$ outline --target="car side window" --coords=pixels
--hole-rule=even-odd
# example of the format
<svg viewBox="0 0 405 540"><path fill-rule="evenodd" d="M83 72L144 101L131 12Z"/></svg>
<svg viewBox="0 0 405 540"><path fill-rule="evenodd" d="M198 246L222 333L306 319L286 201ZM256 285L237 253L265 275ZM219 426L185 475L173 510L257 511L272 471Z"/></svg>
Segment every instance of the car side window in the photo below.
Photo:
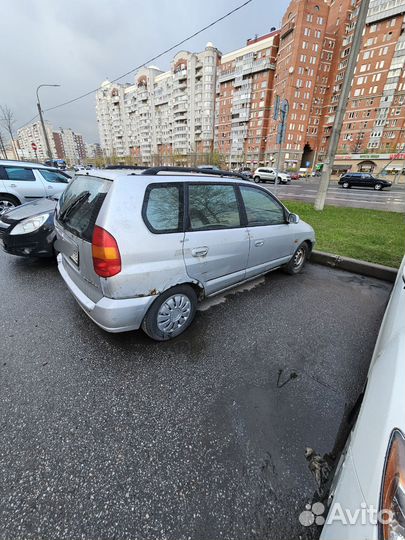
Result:
<svg viewBox="0 0 405 540"><path fill-rule="evenodd" d="M240 189L246 212L248 226L260 226L282 224L286 223L284 211L283 207L269 195L262 191L261 190L249 187L241 186Z"/></svg>
<svg viewBox="0 0 405 540"><path fill-rule="evenodd" d="M192 231L219 229L237 228L241 226L240 216L237 196L234 185L199 184L197 185L190 184L188 188L189 198L189 223Z"/></svg>
<svg viewBox="0 0 405 540"><path fill-rule="evenodd" d="M168 233L183 231L182 218L182 208L180 186L168 185L164 185L157 184L148 187L146 192L144 206L143 217L149 229L155 233Z"/></svg>
<svg viewBox="0 0 405 540"><path fill-rule="evenodd" d="M63 183L67 184L68 182L68 178L60 172L43 169L38 169L38 170L43 178L48 182L53 183Z"/></svg>
<svg viewBox="0 0 405 540"><path fill-rule="evenodd" d="M5 169L6 175L9 180L18 181L36 181L36 179L32 170L32 169L20 167L7 167L6 165Z"/></svg>

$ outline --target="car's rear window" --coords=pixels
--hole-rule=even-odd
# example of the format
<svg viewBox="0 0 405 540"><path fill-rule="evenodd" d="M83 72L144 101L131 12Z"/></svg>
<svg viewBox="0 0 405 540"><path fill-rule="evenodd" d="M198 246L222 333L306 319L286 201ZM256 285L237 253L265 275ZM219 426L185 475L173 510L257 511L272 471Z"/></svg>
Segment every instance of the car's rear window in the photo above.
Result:
<svg viewBox="0 0 405 540"><path fill-rule="evenodd" d="M64 227L77 236L87 241L91 241L95 223L100 210L106 196L111 185L111 181L90 176L77 176L69 185L64 192L60 200L59 209L57 216L57 221Z"/></svg>

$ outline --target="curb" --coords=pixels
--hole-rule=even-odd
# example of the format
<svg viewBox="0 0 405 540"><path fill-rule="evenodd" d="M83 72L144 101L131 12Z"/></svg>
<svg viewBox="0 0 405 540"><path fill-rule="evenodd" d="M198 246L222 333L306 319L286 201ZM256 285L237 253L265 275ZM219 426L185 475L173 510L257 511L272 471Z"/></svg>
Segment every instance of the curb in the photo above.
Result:
<svg viewBox="0 0 405 540"><path fill-rule="evenodd" d="M395 282L397 276L398 270L394 268L389 267L364 261L318 251L314 250L311 255L310 262L343 270L350 271L350 272L391 282Z"/></svg>

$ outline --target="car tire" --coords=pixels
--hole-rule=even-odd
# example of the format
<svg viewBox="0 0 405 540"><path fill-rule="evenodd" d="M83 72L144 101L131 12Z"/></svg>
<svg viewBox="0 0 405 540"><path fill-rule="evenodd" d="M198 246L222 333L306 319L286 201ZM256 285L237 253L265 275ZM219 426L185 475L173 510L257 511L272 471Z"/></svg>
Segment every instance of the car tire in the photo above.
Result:
<svg viewBox="0 0 405 540"><path fill-rule="evenodd" d="M346 189L350 188L350 186L349 182L343 182L342 185L342 187Z"/></svg>
<svg viewBox="0 0 405 540"><path fill-rule="evenodd" d="M260 176L254 176L254 182L256 183L260 183L261 181L261 180Z"/></svg>
<svg viewBox="0 0 405 540"><path fill-rule="evenodd" d="M309 254L309 248L307 242L302 242L295 251L293 256L285 268L286 272L291 275L295 275L301 272L304 266Z"/></svg>
<svg viewBox="0 0 405 540"><path fill-rule="evenodd" d="M11 195L0 195L0 216L5 212L21 204L19 200L15 197Z"/></svg>
<svg viewBox="0 0 405 540"><path fill-rule="evenodd" d="M179 285L169 289L158 296L149 309L142 323L142 329L149 337L156 341L166 341L174 338L180 335L189 327L193 320L195 315L197 303L197 294L191 286L187 285ZM169 312L176 310L174 316Z"/></svg>
<svg viewBox="0 0 405 540"><path fill-rule="evenodd" d="M382 184L380 183L376 183L374 186L374 190L378 191L382 189Z"/></svg>

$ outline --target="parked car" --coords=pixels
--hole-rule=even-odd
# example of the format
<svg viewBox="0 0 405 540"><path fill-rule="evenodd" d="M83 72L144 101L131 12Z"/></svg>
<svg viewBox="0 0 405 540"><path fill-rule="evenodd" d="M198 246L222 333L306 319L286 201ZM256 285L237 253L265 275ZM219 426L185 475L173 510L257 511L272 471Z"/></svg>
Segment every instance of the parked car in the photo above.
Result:
<svg viewBox="0 0 405 540"><path fill-rule="evenodd" d="M78 303L94 322L108 332L122 332L142 328L151 338L161 341L178 336L190 325L194 317L198 299L214 295L276 268L284 267L291 275L301 271L314 245L315 237L313 229L287 210L279 200L266 190L245 180L236 173L212 172L208 174L196 168L194 176L170 172L170 166L143 171L137 178L112 171L97 171L97 175L79 175L70 184L58 203L55 224L57 233L58 267L65 282Z"/></svg>
<svg viewBox="0 0 405 540"><path fill-rule="evenodd" d="M69 175L57 169L34 163L19 161L0 160L0 216L6 211L23 203L60 193L65 189L71 179Z"/></svg>
<svg viewBox="0 0 405 540"><path fill-rule="evenodd" d="M242 167L244 168L240 168L238 172L242 174L248 178L251 179L253 179L253 173L250 168L246 167Z"/></svg>
<svg viewBox="0 0 405 540"><path fill-rule="evenodd" d="M66 170L66 161L62 159L56 159L54 160L49 160L45 161L44 165L48 167L52 167L57 168L61 170Z"/></svg>
<svg viewBox="0 0 405 540"><path fill-rule="evenodd" d="M73 168L75 172L82 172L86 170L86 167L82 165L75 165Z"/></svg>
<svg viewBox="0 0 405 540"><path fill-rule="evenodd" d="M0 243L2 248L10 254L27 257L55 257L54 244L56 237L54 226L54 215L56 204L60 194L50 198L43 198L22 205L8 211L0 217Z"/></svg>
<svg viewBox="0 0 405 540"><path fill-rule="evenodd" d="M298 172L300 178L308 178L306 177L310 176L308 168L300 168Z"/></svg>
<svg viewBox="0 0 405 540"><path fill-rule="evenodd" d="M405 348L405 318L404 314L405 296L405 257L400 269L383 319L370 365L363 399L355 425L350 435L336 472L330 492L329 501L329 513L321 535L321 540L334 540L341 538L346 540L369 539L400 539L405 537L405 394L404 390L405 378L404 352ZM382 523L376 516L381 516L386 523ZM356 517L350 521L349 513ZM370 509L374 509L373 514L367 514Z"/></svg>
<svg viewBox="0 0 405 540"><path fill-rule="evenodd" d="M217 171L221 169L220 168L214 165L200 165L196 168L201 169Z"/></svg>
<svg viewBox="0 0 405 540"><path fill-rule="evenodd" d="M344 188L359 187L371 187L378 191L391 186L393 184L389 181L376 177L369 173L346 173L339 179L338 184Z"/></svg>
<svg viewBox="0 0 405 540"><path fill-rule="evenodd" d="M290 173L290 176L292 180L296 180L300 179L300 176L298 172L294 172Z"/></svg>
<svg viewBox="0 0 405 540"><path fill-rule="evenodd" d="M278 181L283 184L287 184L291 179L290 175L286 173L280 172L277 173L276 169L267 167L259 167L254 171L253 178L256 183L271 181L269 182L275 182L276 174L278 177Z"/></svg>

